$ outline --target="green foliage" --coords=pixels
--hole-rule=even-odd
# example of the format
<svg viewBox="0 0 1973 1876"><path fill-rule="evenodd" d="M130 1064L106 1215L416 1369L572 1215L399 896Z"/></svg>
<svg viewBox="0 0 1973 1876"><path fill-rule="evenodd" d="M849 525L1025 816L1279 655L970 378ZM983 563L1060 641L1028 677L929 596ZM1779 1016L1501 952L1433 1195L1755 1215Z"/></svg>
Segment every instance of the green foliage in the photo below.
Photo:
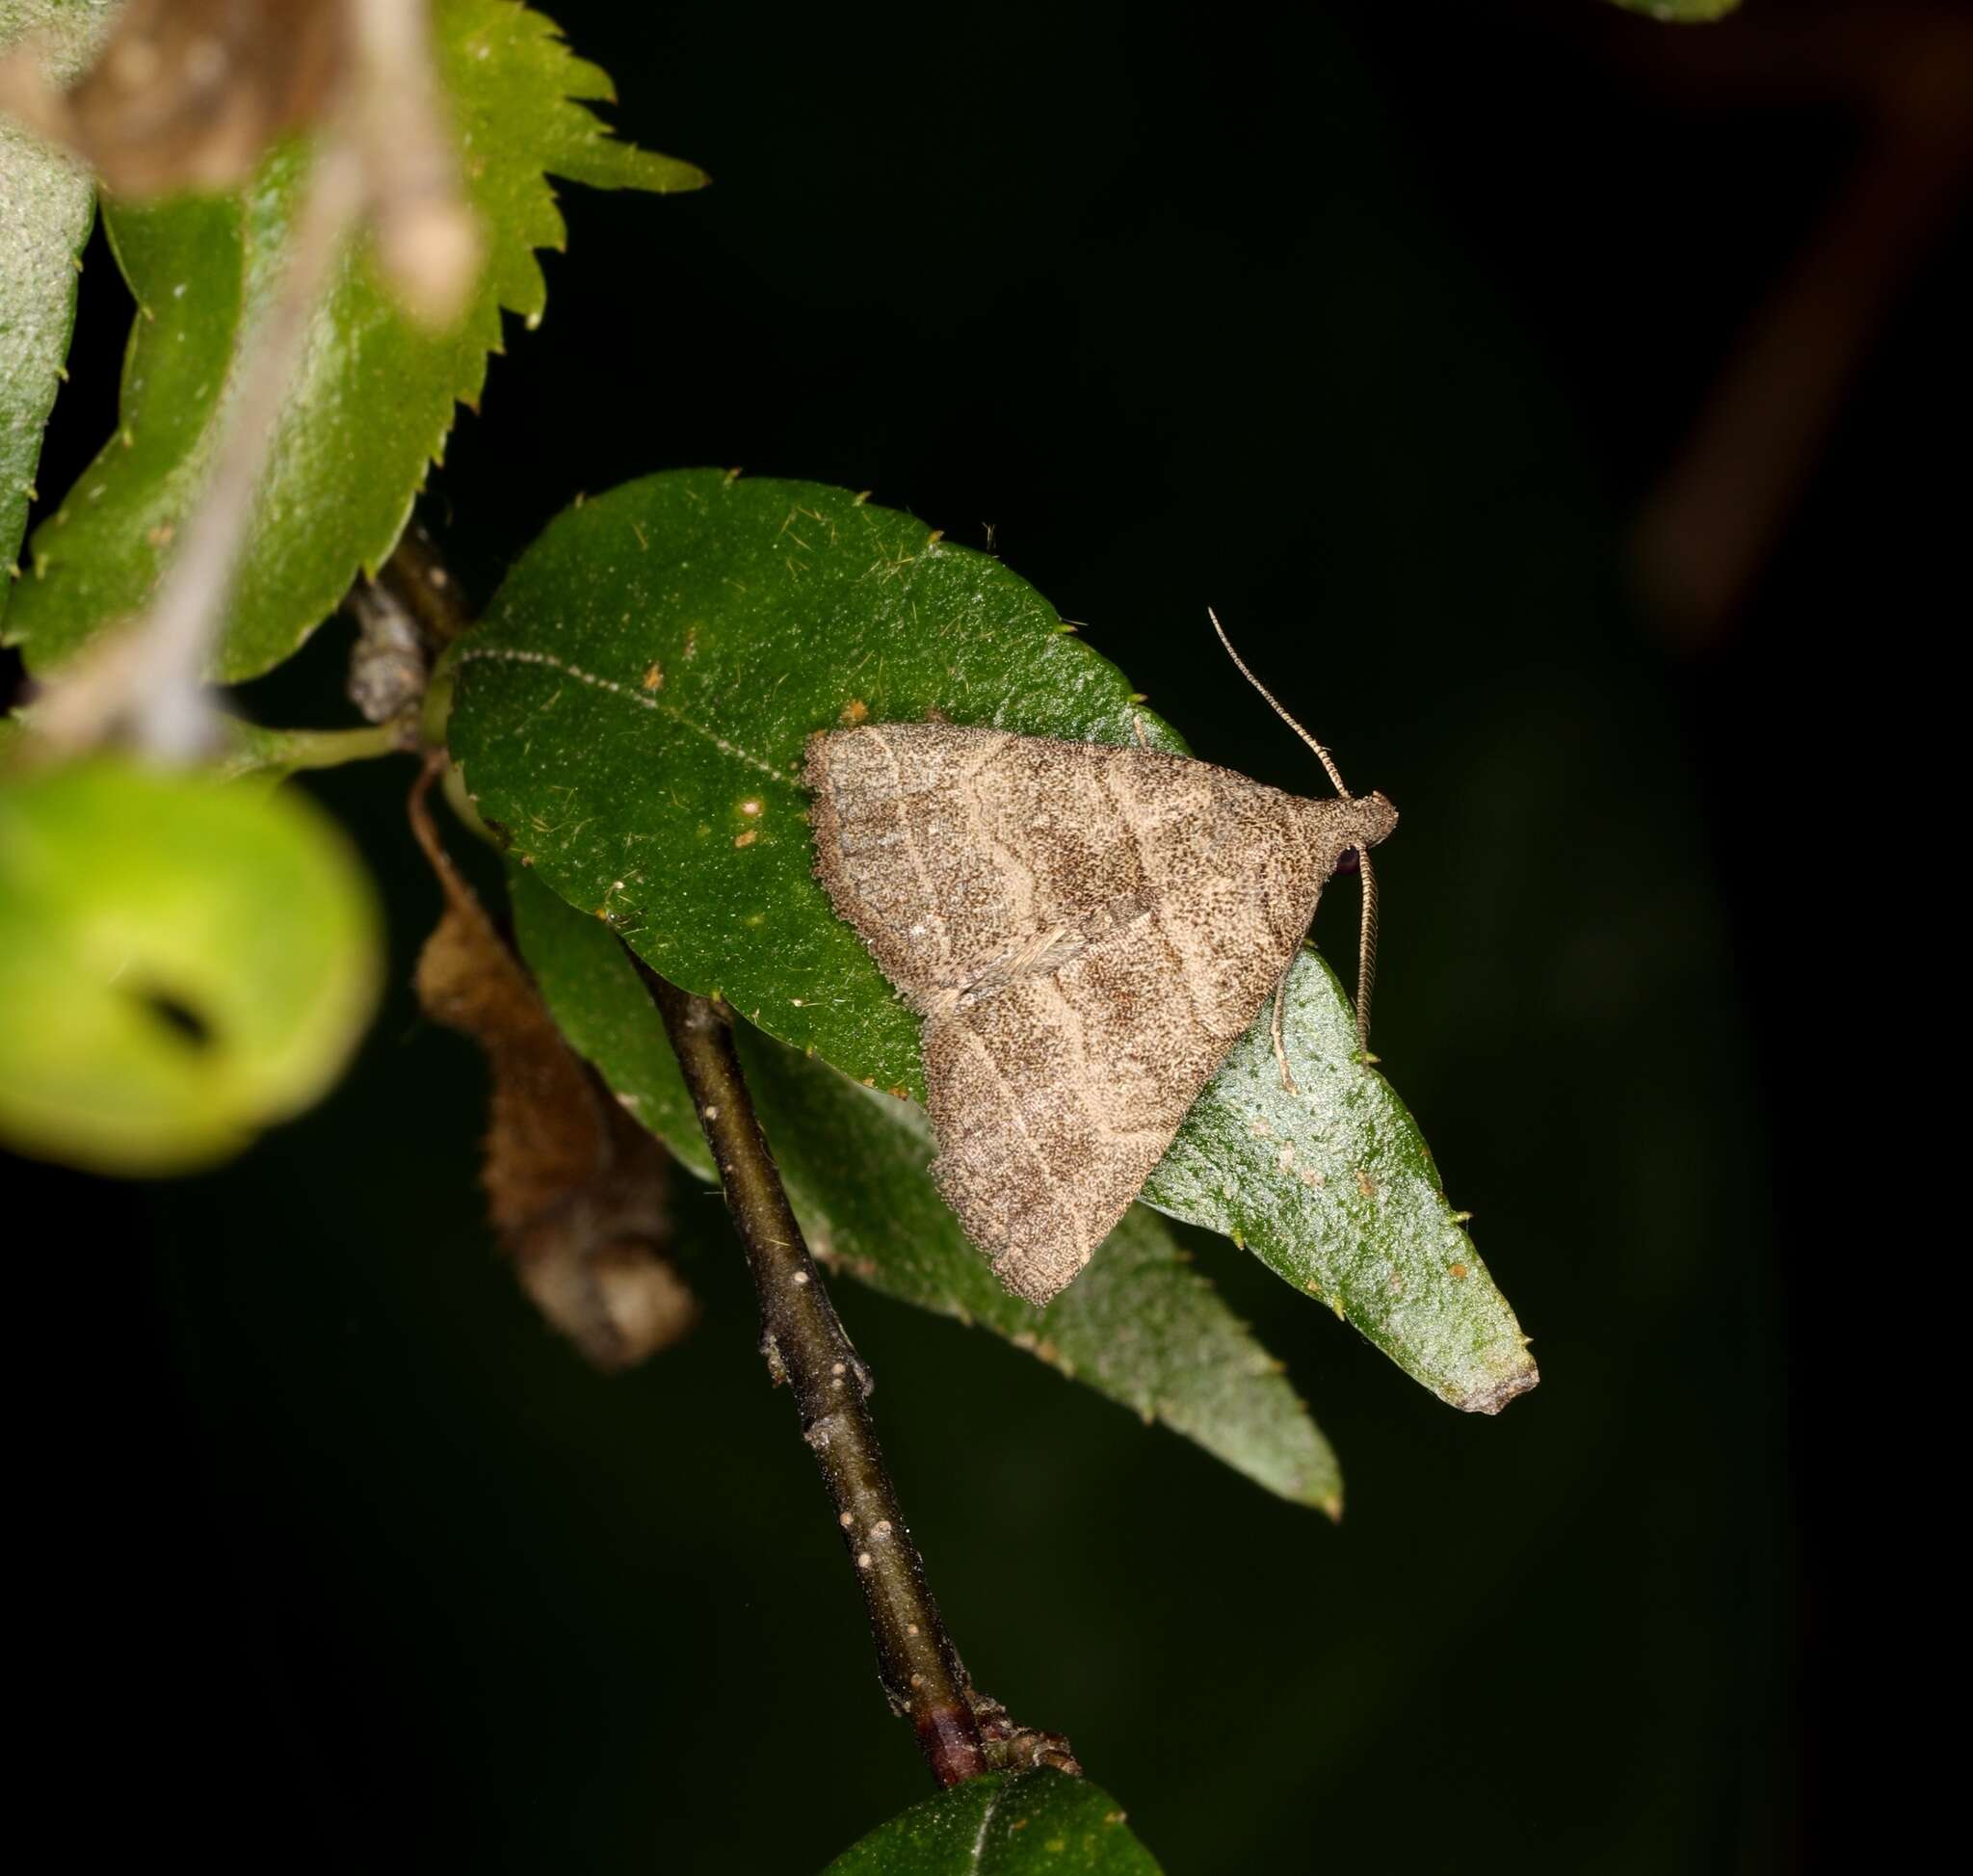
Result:
<svg viewBox="0 0 1973 1876"><path fill-rule="evenodd" d="M372 1011L382 971L377 916L368 882L339 832L305 800L100 760L0 779L0 1132L13 1147L93 1169L123 1174L165 1174L207 1164L236 1152L258 1129L310 1103L339 1076Z"/></svg>
<svg viewBox="0 0 1973 1876"><path fill-rule="evenodd" d="M488 252L468 311L449 332L423 330L390 300L362 247L344 255L284 409L212 674L224 682L252 677L285 659L335 606L359 569L374 569L391 548L452 424L455 402L474 403L485 379L487 354L501 349L501 307L539 320L546 287L533 250L563 246L564 229L544 171L595 186L672 191L703 182L697 169L614 141L576 99L610 97L607 76L566 51L548 19L508 0L438 0L434 22L468 190ZM46 668L143 604L198 496L243 359L276 292L308 164L304 145L276 149L241 193L106 206L106 227L140 308L125 367L118 432L33 538L30 577L16 595L8 628L34 668Z"/></svg>
<svg viewBox="0 0 1973 1876"><path fill-rule="evenodd" d="M1333 1454L1276 1363L1190 1263L1168 1228L1143 1208L1133 1208L1074 1284L1041 1312L1008 1295L962 1233L927 1173L934 1147L917 1107L858 1084L737 1020L738 1044L760 1120L810 1244L827 1263L900 1299L986 1328L1145 1417L1163 1422L1280 1496L1340 1514L1341 1476ZM598 1068L618 1097L700 1178L714 1176L689 1096L648 997L608 925L568 908L526 868L509 866L516 937L562 1033Z"/></svg>
<svg viewBox="0 0 1973 1876"><path fill-rule="evenodd" d="M1493 1413L1538 1381L1523 1334L1446 1200L1431 1154L1413 1119L1383 1078L1357 1064L1355 1015L1328 964L1304 949L1291 974L1282 1033L1297 1089L1283 1089L1265 1017L1235 1045L1142 1191L1144 1202L1247 1243L1278 1275L1329 1307L1440 1399L1464 1411Z"/></svg>
<svg viewBox="0 0 1973 1876"><path fill-rule="evenodd" d="M56 398L73 322L79 260L92 222L93 191L90 175L77 162L39 144L0 116L0 624L4 624L12 595L12 570L32 499L42 434ZM0 55L32 33L41 41L54 77L66 78L83 66L108 21L109 8L57 0L0 0Z"/></svg>
<svg viewBox="0 0 1973 1876"><path fill-rule="evenodd" d="M830 1863L825 1876L1156 1876L1160 1866L1125 1824L1123 1809L1096 1785L1049 1769L989 1775L950 1788L903 1811Z"/></svg>
<svg viewBox="0 0 1973 1876"><path fill-rule="evenodd" d="M1742 0L1614 0L1614 4L1668 23L1709 23L1721 19L1737 10Z"/></svg>
<svg viewBox="0 0 1973 1876"><path fill-rule="evenodd" d="M606 914L655 969L694 991L718 992L779 1040L816 1051L851 1076L920 1094L917 1018L896 998L853 931L834 916L810 872L812 850L800 772L806 734L849 721L918 720L935 706L960 723L990 723L1034 733L1125 743L1139 723L1154 746L1182 750L1176 734L1134 702L1124 675L1073 640L1041 595L995 560L941 542L918 521L829 487L697 470L651 476L563 513L516 563L457 661L458 690L448 734L483 812L572 905Z"/></svg>
<svg viewBox="0 0 1973 1876"><path fill-rule="evenodd" d="M652 1003L615 937L602 922L582 916L546 888L531 870L510 860L506 874L515 939L561 1033L572 1048L594 1066L626 1110L664 1143L674 1157L698 1178L711 1182L717 1175L676 1057Z"/></svg>
<svg viewBox="0 0 1973 1876"><path fill-rule="evenodd" d="M916 520L823 486L689 471L650 477L563 514L522 557L460 656L450 741L480 808L553 890L583 912L599 914L671 982L723 997L762 1031L880 1089L920 1095L917 1024L812 878L806 797L798 780L806 734L847 721L948 719L1029 733L1184 749L1176 733L1138 704L1123 674L1078 642L1037 592L992 558L946 543ZM1448 1205L1418 1130L1387 1084L1356 1064L1348 1006L1330 973L1307 957L1295 973L1287 1043L1300 1096L1281 1090L1262 1018L1197 1106L1144 1197L1173 1215L1234 1235L1286 1279L1343 1312L1407 1370L1454 1405L1490 1411L1535 1379L1517 1326Z"/></svg>

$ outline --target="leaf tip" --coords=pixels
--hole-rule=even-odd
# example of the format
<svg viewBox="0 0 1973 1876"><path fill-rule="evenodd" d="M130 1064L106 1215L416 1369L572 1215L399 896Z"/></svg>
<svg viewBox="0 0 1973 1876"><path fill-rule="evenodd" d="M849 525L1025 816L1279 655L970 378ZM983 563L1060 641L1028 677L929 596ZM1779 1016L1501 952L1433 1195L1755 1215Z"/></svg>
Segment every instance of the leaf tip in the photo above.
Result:
<svg viewBox="0 0 1973 1876"><path fill-rule="evenodd" d="M1513 1372L1474 1390L1455 1403L1461 1411L1490 1415L1498 1414L1509 1402L1538 1386L1540 1380L1539 1369L1532 1360L1524 1357L1525 1364Z"/></svg>

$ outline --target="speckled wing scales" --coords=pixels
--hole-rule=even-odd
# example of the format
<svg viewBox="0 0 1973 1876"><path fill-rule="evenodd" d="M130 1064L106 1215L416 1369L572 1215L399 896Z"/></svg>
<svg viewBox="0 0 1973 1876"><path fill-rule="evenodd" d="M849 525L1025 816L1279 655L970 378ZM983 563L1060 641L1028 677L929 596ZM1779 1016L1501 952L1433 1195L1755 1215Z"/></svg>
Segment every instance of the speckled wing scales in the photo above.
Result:
<svg viewBox="0 0 1973 1876"><path fill-rule="evenodd" d="M811 737L806 757L821 880L895 987L923 1016L928 1106L940 1150L933 1172L966 1230L1014 1294L1044 1304L1077 1273L1127 1207L1235 1040L1254 1021L1295 953L1338 853L1352 843L1337 815L1351 804L1302 801L1214 766L1144 749L1077 744L935 724L873 726Z"/></svg>

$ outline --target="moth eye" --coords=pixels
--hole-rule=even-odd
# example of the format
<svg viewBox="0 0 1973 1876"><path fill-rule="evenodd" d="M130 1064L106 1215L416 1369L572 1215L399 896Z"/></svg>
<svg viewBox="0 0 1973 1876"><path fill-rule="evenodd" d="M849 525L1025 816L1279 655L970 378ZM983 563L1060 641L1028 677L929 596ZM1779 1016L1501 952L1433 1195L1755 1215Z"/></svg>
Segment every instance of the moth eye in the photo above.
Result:
<svg viewBox="0 0 1973 1876"><path fill-rule="evenodd" d="M1345 850L1337 859L1332 869L1331 877L1347 874L1355 874L1359 869L1359 858L1357 849L1351 848Z"/></svg>

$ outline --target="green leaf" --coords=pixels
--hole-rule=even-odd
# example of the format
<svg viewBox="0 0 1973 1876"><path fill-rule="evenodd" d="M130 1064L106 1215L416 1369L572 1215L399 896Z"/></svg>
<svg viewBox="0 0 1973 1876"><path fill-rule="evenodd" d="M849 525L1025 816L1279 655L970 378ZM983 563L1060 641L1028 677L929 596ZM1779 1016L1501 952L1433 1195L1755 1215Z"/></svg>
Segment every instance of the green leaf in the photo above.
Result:
<svg viewBox="0 0 1973 1876"><path fill-rule="evenodd" d="M1050 1770L994 1774L969 1781L916 1804L865 1837L829 1865L825 1876L1156 1876L1160 1866L1126 1825L1123 1810L1107 1793L1086 1781Z"/></svg>
<svg viewBox="0 0 1973 1876"><path fill-rule="evenodd" d="M872 1286L920 1307L983 1326L1139 1414L1167 1425L1278 1496L1341 1516L1342 1479L1335 1456L1275 1361L1237 1318L1162 1222L1140 1205L1129 1209L1076 1281L1040 1311L1010 1295L967 1240L929 1176L934 1148L921 1109L858 1085L742 1024L739 1046L761 1119L803 1225L820 1255Z"/></svg>
<svg viewBox="0 0 1973 1876"><path fill-rule="evenodd" d="M1705 23L1719 20L1737 10L1742 0L1614 0L1614 4L1668 23Z"/></svg>
<svg viewBox="0 0 1973 1876"><path fill-rule="evenodd" d="M1340 1516L1342 1482L1335 1456L1279 1369L1153 1213L1132 1206L1076 1281L1041 1311L1009 1295L966 1238L929 1176L934 1147L920 1108L861 1086L742 1024L738 1040L760 1117L802 1222L821 1257L901 1300L986 1328L1151 1421L1159 1420L1279 1496Z"/></svg>
<svg viewBox="0 0 1973 1876"><path fill-rule="evenodd" d="M654 1006L609 926L573 911L527 868L510 859L506 875L515 940L566 1042L595 1068L626 1110L660 1140L685 1168L703 1180L715 1180L716 1170L676 1059Z"/></svg>
<svg viewBox="0 0 1973 1876"><path fill-rule="evenodd" d="M283 412L212 674L221 682L250 678L285 659L336 605L359 568L373 571L391 549L454 419L455 401L474 404L501 337L501 307L539 320L546 287L533 250L563 246L564 229L544 170L599 187L694 188L705 179L695 168L615 142L577 98L609 98L606 75L567 53L548 19L508 0L437 0L434 25L470 195L488 251L468 312L450 332L424 331L388 298L362 246L344 256ZM276 291L307 165L306 147L291 144L273 153L243 193L106 208L106 227L140 308L124 371L119 431L33 539L30 576L17 591L8 627L34 668L45 668L145 603L200 489L242 361Z"/></svg>
<svg viewBox="0 0 1973 1876"><path fill-rule="evenodd" d="M826 1262L898 1299L988 1329L1147 1419L1162 1422L1280 1496L1340 1515L1341 1476L1333 1453L1274 1361L1188 1260L1168 1228L1134 1206L1073 1285L1041 1312L1009 1295L969 1244L928 1176L934 1149L923 1113L736 1022L737 1042L757 1113L812 1249ZM559 1027L630 1110L698 1177L715 1176L692 1103L652 1004L608 924L570 909L525 868L509 863L516 938Z"/></svg>
<svg viewBox="0 0 1973 1876"><path fill-rule="evenodd" d="M1282 1034L1297 1088L1283 1089L1265 1017L1237 1044L1142 1190L1144 1202L1248 1244L1280 1276L1329 1307L1440 1399L1465 1411L1493 1413L1537 1382L1525 1338L1446 1200L1434 1164L1413 1119L1382 1076L1359 1066L1354 1010L1326 963L1304 949L1290 976Z"/></svg>
<svg viewBox="0 0 1973 1876"><path fill-rule="evenodd" d="M80 256L90 232L95 200L92 177L80 163L37 142L0 114L0 624L4 624L12 596L13 571L31 504L42 435L56 399L73 323ZM39 38L52 77L66 81L85 67L111 18L113 7L66 0L0 0L0 56L31 34Z"/></svg>
<svg viewBox="0 0 1973 1876"><path fill-rule="evenodd" d="M1038 593L992 558L946 543L916 520L824 486L689 471L647 478L565 513L522 557L457 659L458 692L448 735L482 813L570 905L604 917L671 982L724 998L767 1033L877 1087L921 1095L917 1023L814 881L806 797L798 780L806 734L847 721L948 719L1030 733L1184 750L1178 735L1137 703L1125 676L1074 638ZM1144 1196L1176 1216L1234 1234L1280 1275L1339 1309L1442 1399L1489 1412L1536 1379L1515 1321L1450 1209L1418 1131L1387 1084L1356 1064L1347 1004L1329 973L1305 958L1294 975L1289 1055L1302 1094L1281 1091L1262 1017L1196 1107Z"/></svg>
<svg viewBox="0 0 1973 1876"><path fill-rule="evenodd" d="M66 768L13 775L0 782L0 1135L16 1149L107 1173L152 1175L192 1169L231 1155L262 1128L312 1102L339 1074L372 1012L382 971L378 918L368 881L338 830L306 800L101 759Z"/></svg>

